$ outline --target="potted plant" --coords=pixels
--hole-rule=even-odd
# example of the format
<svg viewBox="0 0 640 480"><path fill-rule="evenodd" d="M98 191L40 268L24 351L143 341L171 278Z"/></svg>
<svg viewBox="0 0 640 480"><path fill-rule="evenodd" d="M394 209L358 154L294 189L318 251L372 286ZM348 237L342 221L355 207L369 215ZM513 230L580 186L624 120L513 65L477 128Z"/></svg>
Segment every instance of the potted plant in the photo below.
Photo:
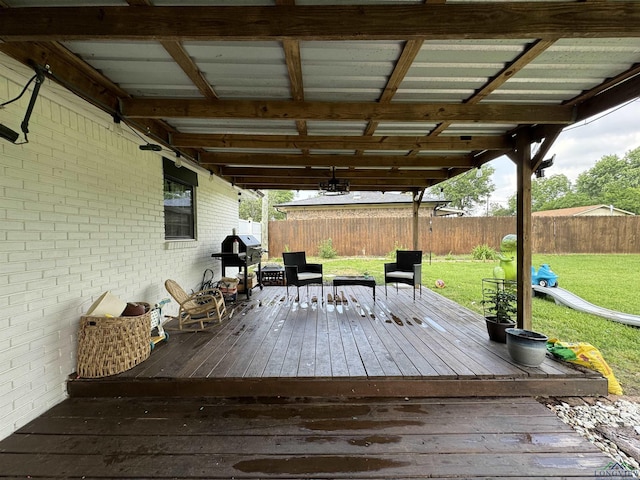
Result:
<svg viewBox="0 0 640 480"><path fill-rule="evenodd" d="M483 298L482 302L487 329L490 340L506 344L506 336L505 329L515 327L515 316L517 313L517 307L516 282L500 279L483 279Z"/></svg>

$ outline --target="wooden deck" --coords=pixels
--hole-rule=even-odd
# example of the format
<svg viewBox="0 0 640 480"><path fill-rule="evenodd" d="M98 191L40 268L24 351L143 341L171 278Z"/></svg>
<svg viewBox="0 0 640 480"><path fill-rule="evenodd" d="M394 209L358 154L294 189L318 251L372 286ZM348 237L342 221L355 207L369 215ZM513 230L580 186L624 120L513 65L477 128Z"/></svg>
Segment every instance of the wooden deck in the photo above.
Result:
<svg viewBox="0 0 640 480"><path fill-rule="evenodd" d="M387 299L379 287L374 305L369 287L343 288L346 304L287 299L284 288L270 287L237 304L231 318L206 332L172 332L168 343L160 344L145 362L125 373L102 379L70 379L68 386L71 397L0 442L0 478L164 478L187 479L217 478L274 479L297 478L332 479L511 478L590 478L604 473L611 460L565 424L531 395L605 395L606 383L601 376L566 366L549 358L540 368L519 367L511 362L504 346L489 342L482 318L426 289L414 304L410 290L390 291Z"/></svg>
<svg viewBox="0 0 640 480"><path fill-rule="evenodd" d="M318 400L284 399L265 402L215 399L103 398L70 398L0 442L0 478L71 478L278 479L291 478L338 479L351 478L384 479L463 478L473 479L502 478L594 478L597 473L604 475L611 460L562 422L545 406L530 398L490 399L372 399L350 402Z"/></svg>
<svg viewBox="0 0 640 480"><path fill-rule="evenodd" d="M127 372L102 379L71 378L67 386L70 396L110 396L325 397L462 397L607 395L607 382L600 374L548 359L538 368L523 367L512 362L504 345L489 341L482 317L427 289L413 302L411 288L390 289L387 297L383 287L377 287L377 300L374 304L370 287L339 287L340 303L327 301L332 287L325 286L323 299L319 286L300 289L301 301L295 301L295 288L273 287L255 290L250 300L242 299L229 307L234 313L223 323L201 333L171 331L169 341L158 345L147 360Z"/></svg>

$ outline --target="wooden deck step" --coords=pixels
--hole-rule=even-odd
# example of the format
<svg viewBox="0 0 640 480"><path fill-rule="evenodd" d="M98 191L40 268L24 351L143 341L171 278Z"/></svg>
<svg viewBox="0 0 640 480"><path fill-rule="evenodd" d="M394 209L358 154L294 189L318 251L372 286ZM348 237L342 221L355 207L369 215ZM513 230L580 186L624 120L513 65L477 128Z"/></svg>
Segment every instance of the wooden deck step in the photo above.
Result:
<svg viewBox="0 0 640 480"><path fill-rule="evenodd" d="M170 478L183 479L206 478L318 478L331 479L348 478L387 479L410 478L558 478L593 478L595 472L602 471L611 460L563 423L543 405L530 398L478 399L383 399L349 402L280 399L272 402L244 402L210 399L103 398L99 399L69 399L28 424L0 443L0 463L3 475L18 478Z"/></svg>

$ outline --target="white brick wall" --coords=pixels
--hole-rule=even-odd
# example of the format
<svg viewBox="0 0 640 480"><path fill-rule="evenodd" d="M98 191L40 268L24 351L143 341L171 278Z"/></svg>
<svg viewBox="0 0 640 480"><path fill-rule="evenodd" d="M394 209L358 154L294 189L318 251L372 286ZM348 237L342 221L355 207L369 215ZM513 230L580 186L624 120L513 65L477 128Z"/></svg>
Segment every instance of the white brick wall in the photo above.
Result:
<svg viewBox="0 0 640 480"><path fill-rule="evenodd" d="M110 117L47 80L41 89L29 126L29 144L16 146L0 138L0 313L0 440L65 398L67 376L75 371L77 331L80 317L100 294L108 290L125 300L155 302L167 296L163 283L170 276L190 290L199 286L205 268L212 268L220 277L220 266L210 256L238 223L237 193L225 182L200 175L196 194L197 222L197 240L192 242L164 242L162 157L156 153L139 151L140 141L126 127L118 134ZM0 53L0 103L17 96L33 73L28 69ZM32 88L22 98L0 110L0 123L19 131Z"/></svg>

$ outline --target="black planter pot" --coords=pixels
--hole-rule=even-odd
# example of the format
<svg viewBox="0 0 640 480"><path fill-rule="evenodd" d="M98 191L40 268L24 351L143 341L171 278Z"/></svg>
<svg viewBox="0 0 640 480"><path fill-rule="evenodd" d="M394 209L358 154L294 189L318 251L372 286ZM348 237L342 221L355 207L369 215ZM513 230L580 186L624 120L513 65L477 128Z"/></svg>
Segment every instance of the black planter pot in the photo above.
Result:
<svg viewBox="0 0 640 480"><path fill-rule="evenodd" d="M506 343L506 328L513 328L516 324L513 322L507 323L497 322L496 317L485 317L486 322L487 330L490 340L501 343Z"/></svg>

